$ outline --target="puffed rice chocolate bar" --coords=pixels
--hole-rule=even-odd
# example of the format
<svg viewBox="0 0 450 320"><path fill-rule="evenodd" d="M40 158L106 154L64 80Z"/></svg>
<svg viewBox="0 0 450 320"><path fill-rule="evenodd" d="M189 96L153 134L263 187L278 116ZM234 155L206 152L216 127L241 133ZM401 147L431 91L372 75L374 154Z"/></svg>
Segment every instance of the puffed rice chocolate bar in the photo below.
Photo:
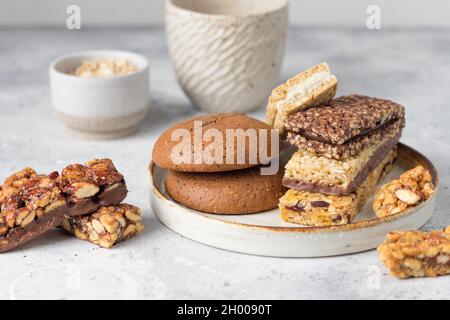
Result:
<svg viewBox="0 0 450 320"><path fill-rule="evenodd" d="M139 208L128 204L121 204L115 206L101 207L95 212L91 214L83 216L74 216L65 218L62 225L64 229L73 234L78 238L99 245L104 248L109 248L118 243L126 240L138 233L144 230L144 226L141 220L141 213Z"/></svg>
<svg viewBox="0 0 450 320"><path fill-rule="evenodd" d="M281 217L284 221L294 223L311 226L324 226L341 225L351 223L353 219L364 206L367 200L374 192L377 184L391 169L396 156L396 150L392 150L383 160L368 176L360 187L354 192L348 195L327 195L322 193L303 191L291 189L280 199L279 207L281 212Z"/></svg>
<svg viewBox="0 0 450 320"><path fill-rule="evenodd" d="M369 174L386 156L397 144L400 136L398 134L395 138L386 137L375 144L364 149L356 155L343 160L337 160L318 155L305 150L298 150L290 159L285 167L285 175L283 179L283 185L289 188L305 191L316 192L333 195L347 195L356 191L358 187L362 184Z"/></svg>
<svg viewBox="0 0 450 320"><path fill-rule="evenodd" d="M296 112L328 102L335 96L337 89L337 80L335 76L331 74L329 66L325 63L321 63L305 71L300 73L274 89L268 100L268 104L266 114L266 123L277 129L282 133L285 131L285 121L288 116Z"/></svg>
<svg viewBox="0 0 450 320"><path fill-rule="evenodd" d="M431 173L427 169L422 166L418 166L405 172L398 178L386 184L379 189L376 194L372 206L374 211L378 217L382 217L399 213L405 211L407 208L415 206L428 199L433 194L434 190Z"/></svg>
<svg viewBox="0 0 450 320"><path fill-rule="evenodd" d="M335 144L309 139L302 135L292 131L289 131L287 135L287 141L292 145L297 147L298 149L303 150L333 159L342 160L350 157L355 156L365 148L372 146L382 140L387 141L400 135L404 125L404 119L400 119L391 121L385 125L378 128L369 133L355 137L342 144Z"/></svg>
<svg viewBox="0 0 450 320"><path fill-rule="evenodd" d="M388 100L375 98L359 95L341 96L340 97L320 106L296 113L288 117L285 122L287 130L297 134L301 135L310 140L337 145L341 145L351 140L368 134L375 130L387 125L394 121L400 120L404 120L405 112L404 107L398 104Z"/></svg>
<svg viewBox="0 0 450 320"><path fill-rule="evenodd" d="M384 265L389 269L391 275L399 278L420 277L433 277L443 275L450 274L450 226L445 229L446 230L425 232L419 231L404 231L392 232L388 234L384 243L378 247L379 256Z"/></svg>
<svg viewBox="0 0 450 320"><path fill-rule="evenodd" d="M61 224L65 215L79 215L91 213L104 205L118 204L126 197L127 189L122 175L120 175L108 159L95 160L86 166L79 166L77 170L72 166L69 180L68 170L64 169L62 174L55 172L48 175L38 174L32 168L26 168L8 177L0 188L0 252L7 251L23 244L44 233L50 229ZM81 181L74 176L82 177L88 170L92 170L92 176L83 178L83 183L97 186L96 192L87 194L79 191L83 186L76 183Z"/></svg>

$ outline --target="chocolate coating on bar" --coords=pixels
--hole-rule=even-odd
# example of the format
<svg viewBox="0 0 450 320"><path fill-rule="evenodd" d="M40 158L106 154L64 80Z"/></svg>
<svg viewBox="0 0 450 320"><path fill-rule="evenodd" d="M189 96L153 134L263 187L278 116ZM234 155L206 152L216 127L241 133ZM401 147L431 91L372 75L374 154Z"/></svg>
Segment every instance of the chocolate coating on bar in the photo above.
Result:
<svg viewBox="0 0 450 320"><path fill-rule="evenodd" d="M0 253L5 252L20 246L40 236L52 228L60 226L65 217L72 216L78 216L87 214L97 211L100 207L119 204L126 198L127 190L125 183L117 183L114 188L110 188L102 192L94 198L88 199L82 199L72 204L65 202L60 206L46 213L41 217L32 221L25 228L17 227L9 230L9 232L4 236L0 237Z"/></svg>
<svg viewBox="0 0 450 320"><path fill-rule="evenodd" d="M398 135L384 144L376 151L372 157L361 169L352 182L345 187L337 185L335 186L311 183L302 181L288 177L283 177L283 185L289 188L305 191L316 192L334 195L347 195L355 191L364 181L372 170L378 166L378 165L397 144L401 134Z"/></svg>
<svg viewBox="0 0 450 320"><path fill-rule="evenodd" d="M392 120L379 128L367 134L358 136L351 139L342 144L338 145L320 141L308 139L303 136L292 131L288 132L287 141L291 144L302 150L304 150L333 159L341 160L356 155L365 148L378 142L384 139L393 138L399 134L404 126L404 119L399 119L397 120Z"/></svg>
<svg viewBox="0 0 450 320"><path fill-rule="evenodd" d="M286 129L301 135L308 139L335 144L343 144L350 139L367 134L377 129L392 120L404 119L405 112L404 107L389 100L381 99L358 95L349 95L340 97L318 107L309 109L290 116L286 119Z"/></svg>

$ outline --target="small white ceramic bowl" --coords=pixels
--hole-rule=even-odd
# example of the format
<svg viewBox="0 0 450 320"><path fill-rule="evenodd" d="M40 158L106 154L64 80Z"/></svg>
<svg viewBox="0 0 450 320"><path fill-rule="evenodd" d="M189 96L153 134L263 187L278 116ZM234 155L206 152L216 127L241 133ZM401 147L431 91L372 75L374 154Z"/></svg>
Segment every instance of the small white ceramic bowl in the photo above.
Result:
<svg viewBox="0 0 450 320"><path fill-rule="evenodd" d="M125 51L107 50L96 50L72 53L61 57L52 62L49 69L51 94L53 106L59 119L74 133L84 138L103 139L111 139L121 137L132 133L139 122L144 119L150 103L149 84L149 67L147 59L141 55ZM125 59L136 66L138 70L132 74L108 77L90 78L79 77L68 74L87 60L94 60L104 58L110 58Z"/></svg>

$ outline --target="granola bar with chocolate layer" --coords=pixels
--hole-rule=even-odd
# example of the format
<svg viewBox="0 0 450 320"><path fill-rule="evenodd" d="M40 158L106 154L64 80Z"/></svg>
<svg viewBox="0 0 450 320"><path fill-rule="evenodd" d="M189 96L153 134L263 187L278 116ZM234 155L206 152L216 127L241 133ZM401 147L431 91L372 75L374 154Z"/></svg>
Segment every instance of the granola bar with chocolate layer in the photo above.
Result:
<svg viewBox="0 0 450 320"><path fill-rule="evenodd" d="M385 125L378 128L367 134L350 139L342 144L336 144L309 139L304 136L290 130L287 135L287 141L292 145L296 146L298 149L307 151L322 156L333 159L342 160L350 157L355 156L365 148L372 146L382 140L387 141L396 137L399 136L404 126L404 119L400 119L391 121Z"/></svg>
<svg viewBox="0 0 450 320"><path fill-rule="evenodd" d="M127 189L123 178L113 166L110 160L96 160L103 164L106 169L94 171L94 176L85 176L91 166L76 166L72 165L65 169L61 176L57 171L48 175L38 174L31 168L26 168L8 177L0 188L0 252L7 251L23 244L44 233L50 229L61 224L65 215L81 215L90 213L105 205L119 204L126 197ZM85 188L85 184L97 186L94 192L79 192ZM83 184L79 184L82 180Z"/></svg>
<svg viewBox="0 0 450 320"><path fill-rule="evenodd" d="M373 193L377 184L391 169L396 156L396 150L392 150L383 160L368 176L356 191L348 195L327 195L322 193L303 191L291 189L280 199L279 207L281 212L281 216L284 221L294 223L312 226L322 226L341 225L350 223L357 214L363 207L368 199Z"/></svg>
<svg viewBox="0 0 450 320"><path fill-rule="evenodd" d="M364 181L372 170L376 167L397 144L399 136L393 138L387 137L381 140L377 143L364 149L356 155L343 160L337 160L318 155L305 150L298 150L290 159L285 167L285 175L283 179L283 185L289 188L296 189L303 191L317 192L334 195L347 195L355 192Z"/></svg>
<svg viewBox="0 0 450 320"><path fill-rule="evenodd" d="M425 232L419 231L402 231L389 233L384 243L378 247L379 256L384 265L389 269L391 275L399 278L420 277L434 277L436 276L450 274L450 226L445 229L446 230Z"/></svg>
<svg viewBox="0 0 450 320"><path fill-rule="evenodd" d="M303 136L309 140L337 145L341 145L351 140L369 134L375 130L387 125L394 121L404 119L405 111L403 106L388 100L375 98L359 95L341 96L340 97L320 106L296 113L288 117L285 122L287 130Z"/></svg>
<svg viewBox="0 0 450 320"><path fill-rule="evenodd" d="M83 216L74 216L65 218L62 224L65 230L75 235L77 238L91 242L105 248L109 248L121 241L125 241L145 229L141 219L140 209L134 206L127 204L121 204L116 206L102 207L92 214Z"/></svg>
<svg viewBox="0 0 450 320"><path fill-rule="evenodd" d="M398 178L382 186L376 193L373 204L373 209L377 216L382 217L402 212L406 210L407 208L415 206L428 199L433 194L434 190L431 173L427 169L422 166L418 166L405 172Z"/></svg>

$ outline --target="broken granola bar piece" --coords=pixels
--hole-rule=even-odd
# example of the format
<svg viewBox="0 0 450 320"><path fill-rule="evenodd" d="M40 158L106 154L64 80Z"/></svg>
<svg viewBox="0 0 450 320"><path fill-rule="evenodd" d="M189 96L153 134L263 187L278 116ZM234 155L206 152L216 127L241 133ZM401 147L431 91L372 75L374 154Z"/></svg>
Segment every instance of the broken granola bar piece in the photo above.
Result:
<svg viewBox="0 0 450 320"><path fill-rule="evenodd" d="M125 241L145 229L142 223L140 209L134 206L127 204L121 204L116 206L102 207L95 212L89 215L73 217L67 217L63 222L64 229L73 234L78 238L99 245L104 248L109 248L121 241Z"/></svg>
<svg viewBox="0 0 450 320"><path fill-rule="evenodd" d="M391 169L396 156L396 150L392 150L388 155L368 176L358 189L354 192L348 195L328 195L317 192L302 191L294 189L290 189L280 200L279 206L281 213L281 217L284 221L299 224L313 226L324 226L341 225L351 223L353 219L364 206L367 200L373 193L377 184Z"/></svg>
<svg viewBox="0 0 450 320"><path fill-rule="evenodd" d="M399 278L420 277L434 277L436 276L450 274L450 226L446 230L425 232L419 231L401 231L389 233L384 243L378 247L378 251L380 259L389 270L391 275Z"/></svg>
<svg viewBox="0 0 450 320"><path fill-rule="evenodd" d="M27 168L12 175L5 180L0 197L0 252L6 251L24 243L42 233L61 222L64 210L68 207L59 187L59 174L56 172L46 175L37 174L34 170Z"/></svg>
<svg viewBox="0 0 450 320"><path fill-rule="evenodd" d="M123 183L123 175L118 172L111 160L107 159L96 159L89 162L85 165L77 164L70 165L63 169L61 176L62 189L66 194L79 199L88 198L96 194L101 190L108 189Z"/></svg>
<svg viewBox="0 0 450 320"><path fill-rule="evenodd" d="M372 206L374 211L378 217L382 217L399 213L405 211L407 208L415 206L428 199L433 194L434 190L431 173L427 169L422 166L418 166L403 173L399 178L388 183L381 187L376 194Z"/></svg>
<svg viewBox="0 0 450 320"><path fill-rule="evenodd" d="M62 177L57 171L47 175L37 174L32 168L26 168L8 177L0 189L0 252L8 251L25 243L53 228L61 224L65 216L80 215L88 214L95 211L102 206L115 205L121 203L128 193L122 174L118 173L111 161L105 159L92 162L91 166L72 165L63 170ZM87 190L85 185L94 186Z"/></svg>

